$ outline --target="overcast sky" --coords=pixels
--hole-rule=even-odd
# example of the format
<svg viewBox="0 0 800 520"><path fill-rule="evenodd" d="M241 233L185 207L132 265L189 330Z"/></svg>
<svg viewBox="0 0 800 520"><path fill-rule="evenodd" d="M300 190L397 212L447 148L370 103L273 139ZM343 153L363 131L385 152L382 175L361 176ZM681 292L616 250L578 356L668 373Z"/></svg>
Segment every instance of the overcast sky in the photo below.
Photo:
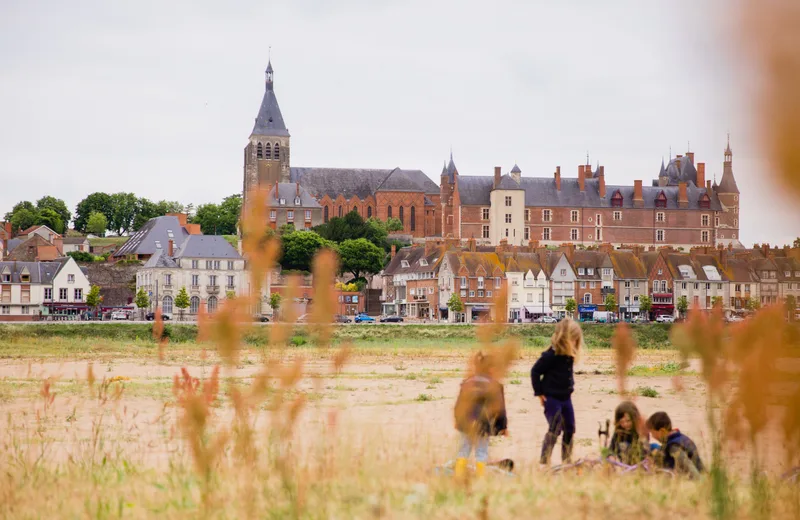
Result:
<svg viewBox="0 0 800 520"><path fill-rule="evenodd" d="M213 2L209 1L33 1L0 3L0 216L21 199L34 200L46 194L63 198L71 209L92 191L131 191L140 196L199 204L241 191L243 151L262 97L269 46L275 71L275 90L292 139L291 162L296 166L422 169L436 181L451 147L461 175L491 175L495 164L508 171L516 161L526 176L550 176L557 165L572 176L589 153L592 164L603 163L609 184L631 184L635 178L648 182L657 175L662 157L692 150L707 166L707 175L721 175L726 134L730 130L736 178L742 194L741 237L747 246L755 242L785 243L800 235L800 214L772 183L768 163L760 155L749 113L748 74L732 58L736 39L725 1L580 1L460 2L371 0L330 1L318 0Z"/></svg>

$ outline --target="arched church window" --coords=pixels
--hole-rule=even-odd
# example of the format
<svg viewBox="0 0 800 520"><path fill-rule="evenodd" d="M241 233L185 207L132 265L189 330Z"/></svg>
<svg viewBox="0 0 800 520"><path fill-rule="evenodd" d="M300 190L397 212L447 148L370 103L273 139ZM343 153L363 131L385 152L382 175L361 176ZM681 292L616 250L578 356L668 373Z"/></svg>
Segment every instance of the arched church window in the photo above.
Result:
<svg viewBox="0 0 800 520"><path fill-rule="evenodd" d="M259 143L257 145L257 157L258 159L262 159L263 157L263 152L262 145L263 144Z"/></svg>
<svg viewBox="0 0 800 520"><path fill-rule="evenodd" d="M271 159L271 147L270 143L267 143L265 146L264 158L267 159Z"/></svg>
<svg viewBox="0 0 800 520"><path fill-rule="evenodd" d="M388 206L387 209L387 218L391 218L393 217L392 210L392 206Z"/></svg>
<svg viewBox="0 0 800 520"><path fill-rule="evenodd" d="M278 160L280 159L280 155L279 150L280 150L279 145L279 143L275 143L274 150L273 159Z"/></svg>
<svg viewBox="0 0 800 520"><path fill-rule="evenodd" d="M415 208L413 205L410 209L410 229L411 231L415 231Z"/></svg>
<svg viewBox="0 0 800 520"><path fill-rule="evenodd" d="M326 204L326 206L324 206L324 221L326 224L329 220L329 208Z"/></svg>
<svg viewBox="0 0 800 520"><path fill-rule="evenodd" d="M372 216L372 209L370 205L367 209L367 218L371 218Z"/></svg>
<svg viewBox="0 0 800 520"><path fill-rule="evenodd" d="M338 208L338 216L341 217L343 216L343 207L340 205Z"/></svg>
<svg viewBox="0 0 800 520"><path fill-rule="evenodd" d="M404 208L405 207L401 206L399 208L399 219L404 225Z"/></svg>

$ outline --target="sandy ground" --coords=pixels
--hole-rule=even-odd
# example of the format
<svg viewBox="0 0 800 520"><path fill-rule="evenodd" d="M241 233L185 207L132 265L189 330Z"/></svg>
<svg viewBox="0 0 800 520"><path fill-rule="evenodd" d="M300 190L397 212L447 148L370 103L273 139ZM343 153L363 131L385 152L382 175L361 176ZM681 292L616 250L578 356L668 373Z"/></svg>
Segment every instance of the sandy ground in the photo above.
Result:
<svg viewBox="0 0 800 520"><path fill-rule="evenodd" d="M123 384L136 387L118 401L101 402L90 398L86 387L87 361L45 362L4 361L0 366L0 383L6 385L0 409L7 418L5 434L30 439L38 436L53 458L62 458L97 450L96 431L101 423L104 437L103 449L128 451L133 459L146 464L166 462L168 454L182 447L174 428L179 412L168 388L181 366L159 364L156 360L134 359L92 364L97 379L122 376L130 379ZM395 356L351 360L338 377L331 377L329 360L308 362L305 373L325 374L329 377L303 379L299 388L312 397L299 422L298 433L309 448L334 435L333 416L337 433L355 448L381 440L388 448L402 443L417 446L430 456L431 465L453 458L457 436L453 428L452 410L465 362L454 359L400 359ZM489 454L493 458L513 458L522 468L536 466L546 425L539 401L533 395L528 373L534 358L518 360L505 382L510 437L494 440ZM574 452L579 456L599 453L598 426L611 418L619 400L616 377L604 374L614 366L610 351L589 351L577 368L575 393L573 399L577 420ZM659 410L668 411L675 425L696 440L704 455L710 451L704 418L704 386L696 375L683 375L681 391L677 390L672 376L629 377L627 388L650 387L658 392L658 398L635 397L644 416ZM652 365L678 359L676 352L640 351L634 365ZM260 369L257 361L221 372L223 376L237 377L241 386ZM51 376L58 380L52 391L57 395L46 411L39 390L42 380ZM212 371L209 364L186 367L193 376L202 378ZM216 410L220 424L229 424L230 410L226 403ZM269 413L263 410L257 418L257 426L269 421ZM14 390L13 384L27 384L27 389ZM560 461L559 449L555 451L554 462ZM42 424L48 434L42 437ZM152 396L145 385L152 385Z"/></svg>

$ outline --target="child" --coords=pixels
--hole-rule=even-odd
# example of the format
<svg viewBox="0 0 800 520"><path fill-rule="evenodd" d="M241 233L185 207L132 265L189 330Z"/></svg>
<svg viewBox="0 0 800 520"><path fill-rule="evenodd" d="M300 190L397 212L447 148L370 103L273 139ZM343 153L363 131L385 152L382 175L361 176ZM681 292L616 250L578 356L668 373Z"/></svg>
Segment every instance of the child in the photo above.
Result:
<svg viewBox="0 0 800 520"><path fill-rule="evenodd" d="M550 348L544 352L531 369L531 377L534 394L540 398L548 424L548 431L545 436L540 459L540 464L549 464L551 454L559 435L563 430L562 445L562 463L570 463L572 448L572 440L575 430L575 420L571 397L574 388L573 365L583 343L583 335L579 324L568 318L566 318L557 324Z"/></svg>
<svg viewBox="0 0 800 520"><path fill-rule="evenodd" d="M489 358L479 351L473 359L472 375L466 378L462 383L455 407L455 426L461 434L461 441L454 469L456 478L464 478L470 453L474 450L476 462L476 476L483 476L488 459L489 436L507 435L507 419L505 407L503 386L493 376L494 371Z"/></svg>
<svg viewBox="0 0 800 520"><path fill-rule="evenodd" d="M632 465L640 463L648 453L648 446L638 433L643 429L642 419L639 410L632 401L624 401L617 406L614 415L614 422L615 426L609 447L609 456L625 464Z"/></svg>
<svg viewBox="0 0 800 520"><path fill-rule="evenodd" d="M663 458L662 463L664 468L677 471L697 478L705 470L695 443L677 429L672 429L671 420L666 412L656 412L648 418L646 425L650 433L661 445L660 457Z"/></svg>

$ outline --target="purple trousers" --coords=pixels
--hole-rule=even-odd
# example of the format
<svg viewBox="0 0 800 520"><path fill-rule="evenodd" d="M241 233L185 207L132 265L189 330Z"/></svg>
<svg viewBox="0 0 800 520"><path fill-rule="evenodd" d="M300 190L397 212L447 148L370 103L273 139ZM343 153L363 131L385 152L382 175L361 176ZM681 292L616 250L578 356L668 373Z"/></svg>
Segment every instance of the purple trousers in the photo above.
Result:
<svg viewBox="0 0 800 520"><path fill-rule="evenodd" d="M548 430L543 443L540 462L543 464L549 464L552 451L557 441L559 435L563 433L562 440L562 463L570 462L572 449L572 439L575 432L575 418L573 406L570 398L563 401L547 395L544 408L544 413L548 423Z"/></svg>

